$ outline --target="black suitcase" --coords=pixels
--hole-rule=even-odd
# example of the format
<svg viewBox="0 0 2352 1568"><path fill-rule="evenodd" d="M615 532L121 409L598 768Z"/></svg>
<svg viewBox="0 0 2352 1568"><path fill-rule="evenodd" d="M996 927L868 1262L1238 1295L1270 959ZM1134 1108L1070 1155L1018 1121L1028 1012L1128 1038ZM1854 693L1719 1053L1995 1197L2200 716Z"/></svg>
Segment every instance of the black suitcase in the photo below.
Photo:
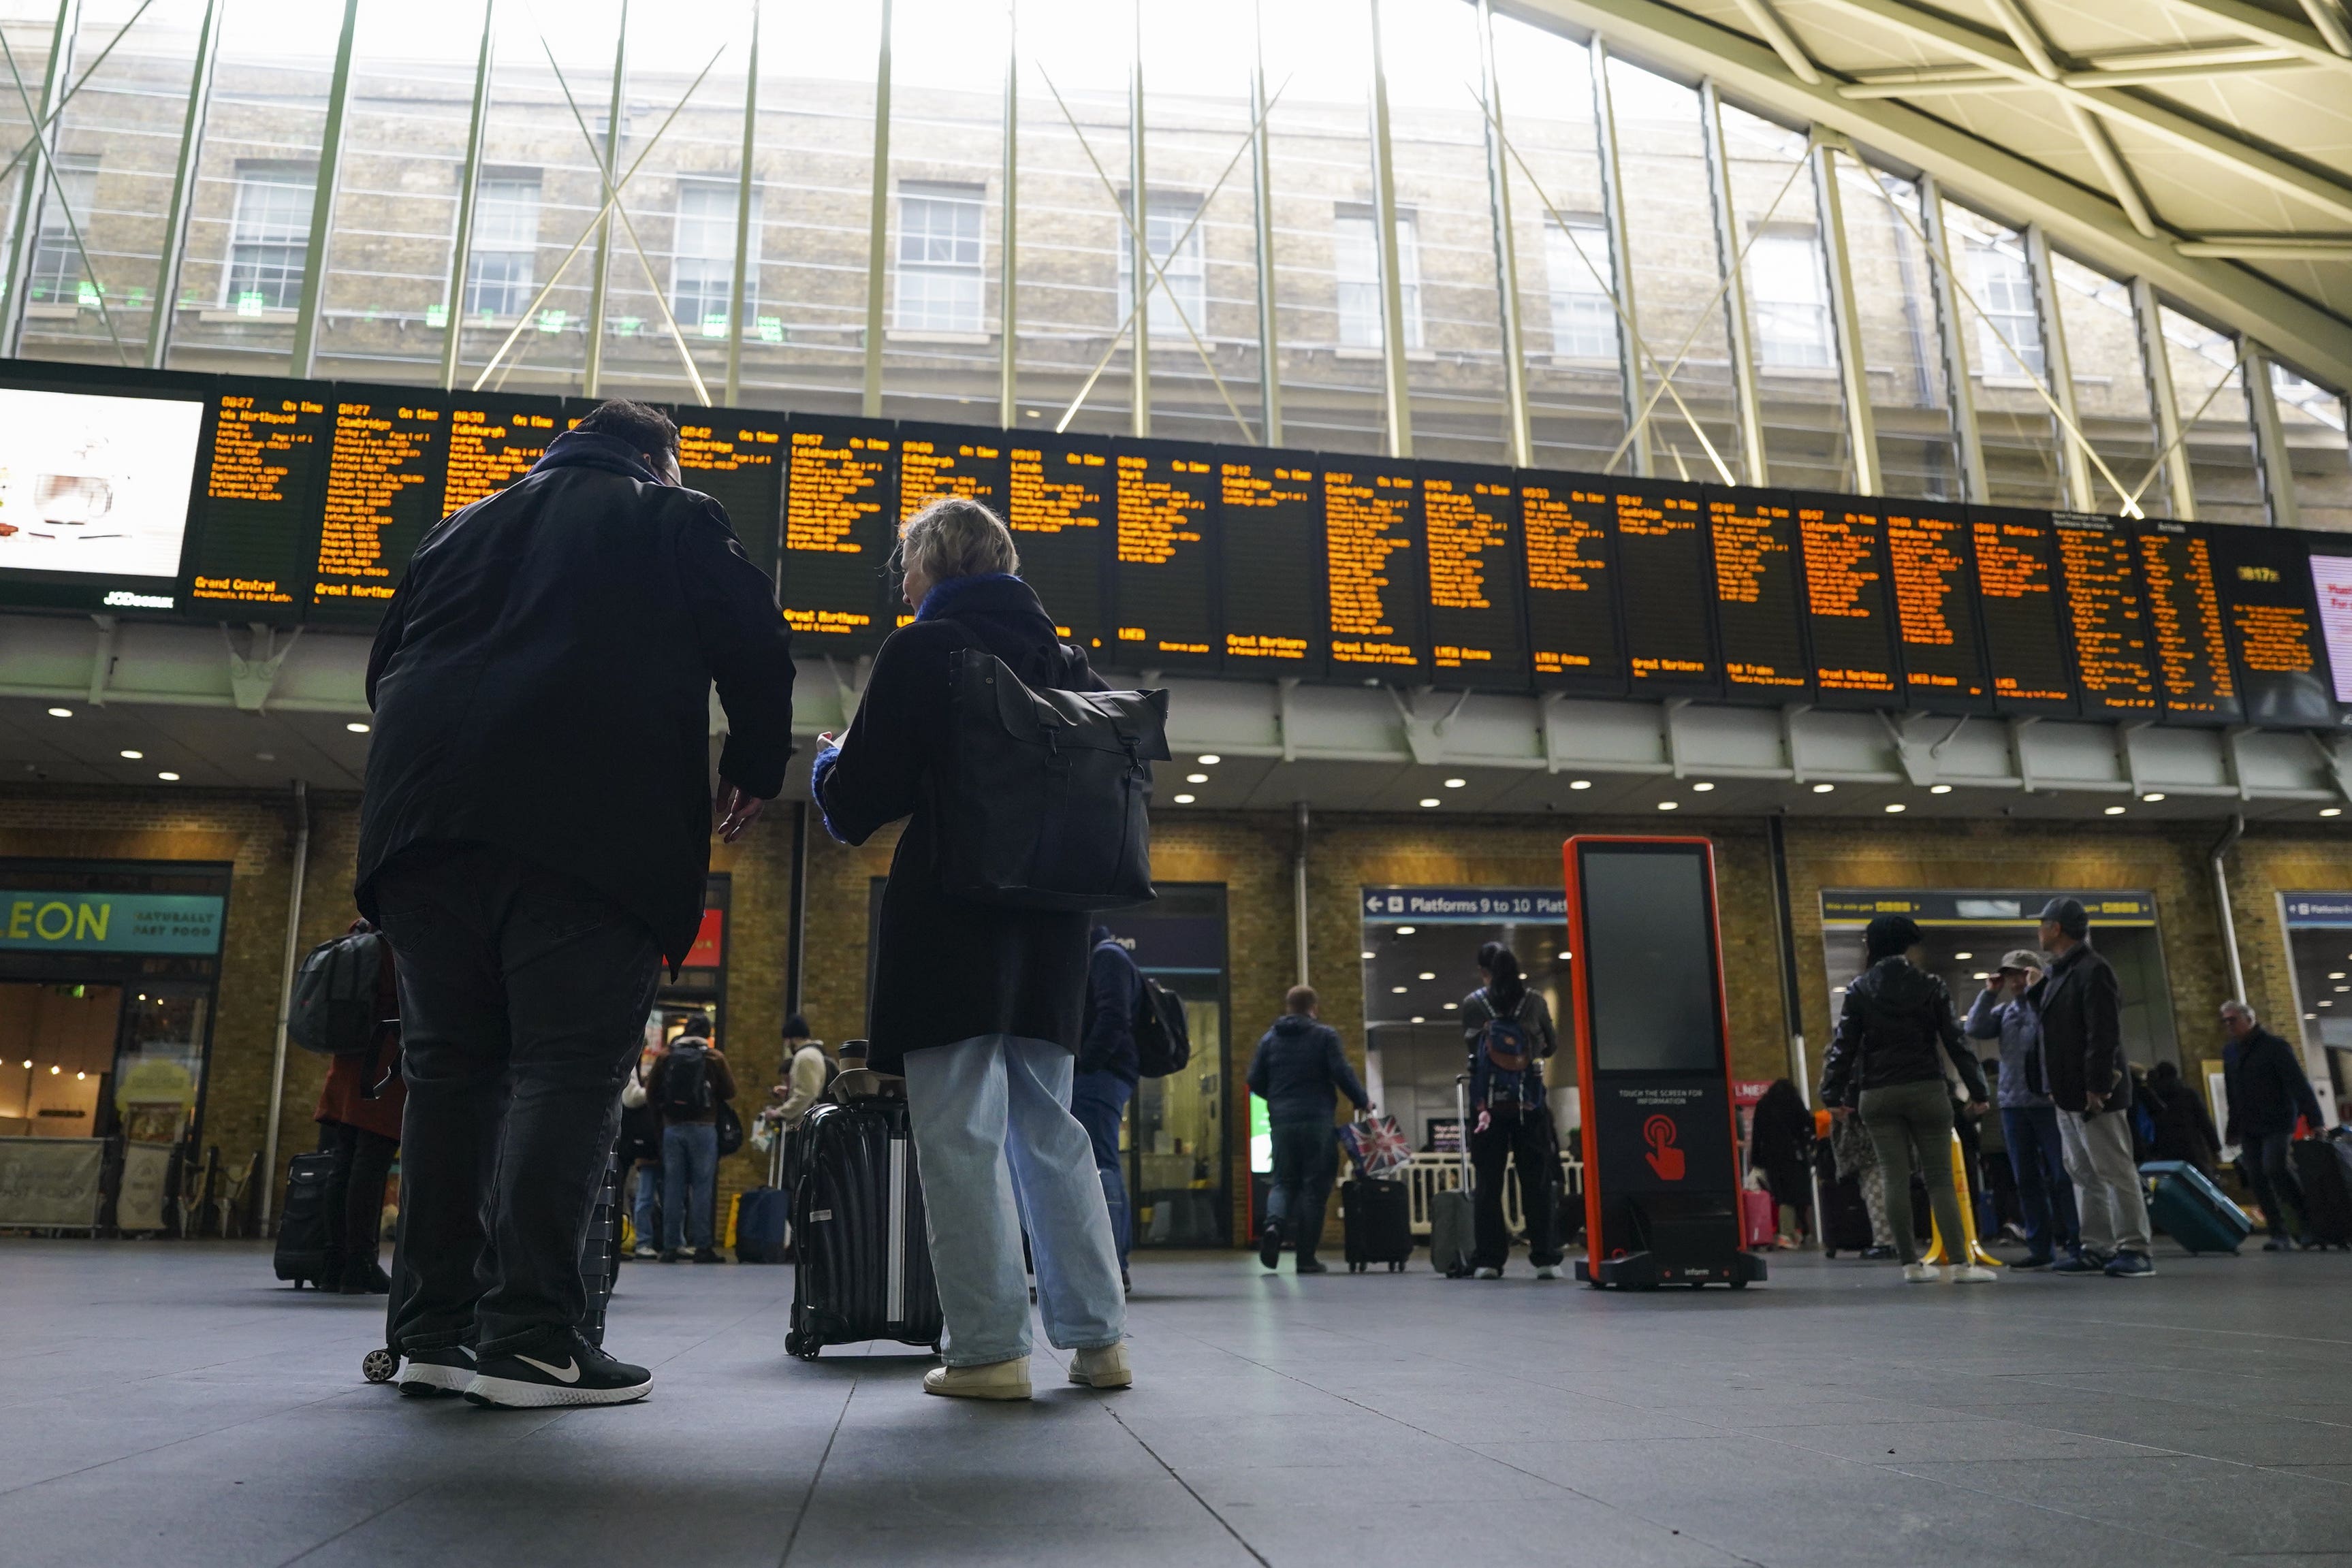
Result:
<svg viewBox="0 0 2352 1568"><path fill-rule="evenodd" d="M288 1191L278 1225L273 1262L277 1280L292 1281L298 1291L306 1283L317 1289L339 1286L341 1281L328 1279L325 1187L335 1157L326 1151L295 1155L289 1163Z"/></svg>
<svg viewBox="0 0 2352 1568"><path fill-rule="evenodd" d="M800 1124L791 1216L795 1269L794 1295L785 1348L795 1356L813 1360L825 1345L886 1340L938 1348L944 1330L929 1249L922 1192L904 1100L877 1096L814 1106Z"/></svg>
<svg viewBox="0 0 2352 1568"><path fill-rule="evenodd" d="M1826 1139L1817 1145L1816 1178L1822 1204L1820 1236L1825 1257L1834 1259L1840 1252L1861 1253L1874 1245L1875 1239L1858 1178L1837 1176L1834 1156Z"/></svg>
<svg viewBox="0 0 2352 1568"><path fill-rule="evenodd" d="M2328 1246L2352 1249L2352 1149L2327 1137L2294 1140L2290 1146L2291 1158L2305 1196L2304 1217L2308 1239Z"/></svg>
<svg viewBox="0 0 2352 1568"><path fill-rule="evenodd" d="M1361 1272L1373 1264L1386 1264L1391 1271L1402 1271L1413 1250L1410 1215L1410 1195L1405 1182L1360 1177L1343 1184L1340 1190L1344 1239L1344 1257L1350 1272Z"/></svg>

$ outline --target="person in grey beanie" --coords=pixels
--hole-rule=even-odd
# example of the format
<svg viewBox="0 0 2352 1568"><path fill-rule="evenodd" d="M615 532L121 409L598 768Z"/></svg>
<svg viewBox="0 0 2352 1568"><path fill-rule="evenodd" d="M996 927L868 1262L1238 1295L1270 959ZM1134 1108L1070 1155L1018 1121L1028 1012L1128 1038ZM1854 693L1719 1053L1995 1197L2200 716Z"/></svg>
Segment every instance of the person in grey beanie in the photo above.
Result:
<svg viewBox="0 0 2352 1568"><path fill-rule="evenodd" d="M2028 1088L2047 1094L2058 1108L2063 1159L2076 1191L2082 1253L2055 1266L2055 1273L2134 1279L2153 1275L2148 1218L2134 1154L2131 1125L2132 1088L2120 1040L2120 988L2114 969L2090 944L2088 913L2077 899L2055 898L2041 913L2040 942L2054 956L2047 975L2026 993L2041 1022L2041 1050L2028 1059Z"/></svg>

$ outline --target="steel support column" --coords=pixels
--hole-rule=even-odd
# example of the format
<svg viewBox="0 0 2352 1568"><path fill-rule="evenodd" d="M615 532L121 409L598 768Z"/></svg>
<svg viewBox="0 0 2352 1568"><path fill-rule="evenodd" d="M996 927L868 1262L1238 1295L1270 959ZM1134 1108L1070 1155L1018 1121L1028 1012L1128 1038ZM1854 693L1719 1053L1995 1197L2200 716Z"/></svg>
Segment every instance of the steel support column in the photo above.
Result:
<svg viewBox="0 0 2352 1568"><path fill-rule="evenodd" d="M1254 16L1251 107L1253 120L1254 234L1263 442L1266 446L1279 446L1283 441L1274 240L1267 95L1263 47L1263 0L1259 1Z"/></svg>
<svg viewBox="0 0 2352 1568"><path fill-rule="evenodd" d="M883 406L883 355L887 324L885 290L888 276L887 249L888 236L892 37L892 0L881 0L879 37L876 78L868 238L867 277L863 351L861 412L867 418L880 418Z"/></svg>
<svg viewBox="0 0 2352 1568"><path fill-rule="evenodd" d="M147 363L149 369L166 368L170 333L174 321L194 188L206 121L221 31L229 0L208 0L195 46L181 141L160 248L153 307L149 328Z"/></svg>
<svg viewBox="0 0 2352 1568"><path fill-rule="evenodd" d="M1502 137L1502 111L1495 57L1492 0L1477 0L1482 100L1485 110L1485 140L1499 309L1506 408L1506 434L1512 465L1521 467L1534 466L1526 373L1526 360L1505 149Z"/></svg>
<svg viewBox="0 0 2352 1568"><path fill-rule="evenodd" d="M1149 302L1157 283L1149 249L1149 204L1146 171L1145 113L1143 67L1142 0L1134 0L1131 7L1132 38L1129 102L1129 220L1127 241L1131 284L1129 434L1148 438L1151 432Z"/></svg>
<svg viewBox="0 0 2352 1568"><path fill-rule="evenodd" d="M1634 476L1647 476L1654 473L1649 423L1642 414L1645 398L1637 335L1635 300L1612 92L1608 75L1609 48L1597 32L1591 40L1589 58L1598 143L1597 150L1610 260L1609 283L1619 311L1618 336L1622 420L1632 436L1627 450Z"/></svg>
<svg viewBox="0 0 2352 1568"><path fill-rule="evenodd" d="M349 93L360 0L346 0L314 179L312 204L290 361L290 375L308 380L314 372L330 259L329 255L345 135Z"/></svg>
<svg viewBox="0 0 2352 1568"><path fill-rule="evenodd" d="M1822 262L1829 289L1832 331L1837 350L1843 404L1855 493L1870 497L1884 491L1868 375L1843 219L1842 190L1836 170L1839 148L1828 140L1816 139L1811 154Z"/></svg>
<svg viewBox="0 0 2352 1568"><path fill-rule="evenodd" d="M1712 78L1699 82L1702 131L1723 298L1744 482L1751 486L1769 486L1769 462L1763 436L1758 375L1741 253L1742 233L1731 189L1719 95Z"/></svg>
<svg viewBox="0 0 2352 1568"><path fill-rule="evenodd" d="M586 327L586 342L583 367L583 392L590 398L599 397L609 277L612 222L611 206L618 205L617 164L625 112L628 30L628 0L621 1L603 157L604 191L614 198L597 220Z"/></svg>
<svg viewBox="0 0 2352 1568"><path fill-rule="evenodd" d="M1000 262L999 409L1000 425L1010 431L1017 422L1018 251L1017 246L1018 187L1018 155L1017 151L1019 48L1017 0L1006 0L1007 49L1003 104Z"/></svg>
<svg viewBox="0 0 2352 1568"><path fill-rule="evenodd" d="M56 16L40 97L37 120L28 128L29 140L14 218L5 285L5 326L0 326L0 355L13 356L18 353L33 269L38 246L38 214L47 193L53 116L58 113L79 26L79 0L61 0Z"/></svg>
<svg viewBox="0 0 2352 1568"><path fill-rule="evenodd" d="M2300 526L2299 508L2291 457L2278 408L2270 350L2250 340L2242 367L2245 397L2268 520L2273 527L2292 528Z"/></svg>
<svg viewBox="0 0 2352 1568"><path fill-rule="evenodd" d="M755 168L761 11L761 0L751 0L749 41L733 261L728 315L728 335L723 400L730 406L740 402L741 356L747 308L755 296L750 281L751 248L757 183Z"/></svg>
<svg viewBox="0 0 2352 1568"><path fill-rule="evenodd" d="M2197 520L2193 477L2181 423L2177 391L2170 368L2168 346L2162 331L2161 307L2152 284L2146 277L2135 277L2131 284L2131 296L2140 352L2168 496L2162 515L2184 521Z"/></svg>
<svg viewBox="0 0 2352 1568"><path fill-rule="evenodd" d="M2045 381L2061 417L2055 422L2064 506L2074 510L2088 512L2095 508L2092 467L2076 433L2081 429L2063 318L2056 293L2053 266L2046 233L2039 224L2029 224L2023 236L2043 355Z"/></svg>
<svg viewBox="0 0 2352 1568"><path fill-rule="evenodd" d="M1973 505L1989 504L1990 490L1968 353L1965 324L1962 320L1939 183L1933 174L1922 172L1916 185L1953 441L1962 482L1962 498Z"/></svg>
<svg viewBox="0 0 2352 1568"><path fill-rule="evenodd" d="M469 267L492 76L497 0L486 0L464 166L462 171L452 256L444 296L445 324L441 386L454 388L461 359L465 286Z"/></svg>
<svg viewBox="0 0 2352 1568"><path fill-rule="evenodd" d="M1387 455L1400 459L1412 456L1408 353L1404 322L1394 180L1381 16L1381 0L1367 0L1370 21L1371 67L1370 115L1374 192L1373 220L1381 292L1383 362L1385 372L1385 423Z"/></svg>

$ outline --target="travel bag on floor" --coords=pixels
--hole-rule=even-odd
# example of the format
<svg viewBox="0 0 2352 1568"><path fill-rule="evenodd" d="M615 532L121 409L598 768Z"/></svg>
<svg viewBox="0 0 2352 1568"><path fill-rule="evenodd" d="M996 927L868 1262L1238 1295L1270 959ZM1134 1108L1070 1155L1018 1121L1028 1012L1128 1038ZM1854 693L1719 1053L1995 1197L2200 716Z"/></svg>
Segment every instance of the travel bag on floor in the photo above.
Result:
<svg viewBox="0 0 2352 1568"><path fill-rule="evenodd" d="M1412 1257L1413 1243L1411 1228L1409 1191L1404 1182L1361 1177L1342 1184L1340 1190L1345 1260L1350 1272L1361 1272L1373 1264L1386 1264L1391 1271L1401 1271Z"/></svg>
<svg viewBox="0 0 2352 1568"><path fill-rule="evenodd" d="M325 1187L335 1156L324 1151L297 1155L289 1162L288 1188L278 1224L273 1261L276 1279L291 1281L299 1291L306 1282L315 1288L337 1288L341 1281L328 1279Z"/></svg>
<svg viewBox="0 0 2352 1568"><path fill-rule="evenodd" d="M1768 1249L1775 1247L1778 1238L1778 1220L1777 1207L1773 1196L1768 1191L1743 1189L1740 1196L1743 1235L1742 1247L1748 1249Z"/></svg>
<svg viewBox="0 0 2352 1568"><path fill-rule="evenodd" d="M1816 1176L1822 1207L1821 1239L1825 1257L1833 1259L1843 1252L1859 1254L1875 1244L1868 1209L1857 1177L1838 1176L1833 1154L1826 1139L1816 1145Z"/></svg>
<svg viewBox="0 0 2352 1568"><path fill-rule="evenodd" d="M826 1345L887 1340L937 1348L944 1330L929 1249L924 1207L905 1100L886 1095L897 1080L880 1079L880 1092L813 1107L802 1121L791 1211L795 1275L787 1351L811 1360ZM881 1075L845 1072L836 1092Z"/></svg>
<svg viewBox="0 0 2352 1568"><path fill-rule="evenodd" d="M1459 1155L1460 1186L1454 1190L1432 1192L1429 1200L1431 1226L1431 1259L1434 1270L1449 1278L1465 1278L1472 1272L1472 1259L1475 1249L1475 1217L1471 1194L1474 1179L1468 1147L1469 1119L1466 1108L1467 1074L1456 1078L1457 1118L1461 1145Z"/></svg>
<svg viewBox="0 0 2352 1568"><path fill-rule="evenodd" d="M2290 1157L2305 1196L2305 1219L2308 1239L2331 1247L2352 1248L2352 1147L2329 1137L2297 1139L2290 1145Z"/></svg>
<svg viewBox="0 0 2352 1568"><path fill-rule="evenodd" d="M742 1192L738 1196L733 1244L739 1264L774 1264L785 1261L789 1196L776 1187L764 1186Z"/></svg>
<svg viewBox="0 0 2352 1568"><path fill-rule="evenodd" d="M2236 1253L2253 1228L2252 1219L2193 1165L2178 1161L2153 1161L2139 1166L2139 1173L2148 1185L2147 1207L2152 1224L2192 1253Z"/></svg>

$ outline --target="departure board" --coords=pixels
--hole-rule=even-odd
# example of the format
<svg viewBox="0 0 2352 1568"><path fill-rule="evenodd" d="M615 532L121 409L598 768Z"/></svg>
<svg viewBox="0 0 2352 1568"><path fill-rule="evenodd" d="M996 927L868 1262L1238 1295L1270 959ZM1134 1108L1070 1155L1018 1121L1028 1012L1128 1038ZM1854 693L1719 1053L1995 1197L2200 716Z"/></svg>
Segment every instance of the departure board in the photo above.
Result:
<svg viewBox="0 0 2352 1568"><path fill-rule="evenodd" d="M1525 482L1519 487L1530 664L1538 687L1600 695L1622 695L1625 688L1625 666L1616 608L1613 497L1601 480L1575 481L1565 476L1545 483Z"/></svg>
<svg viewBox="0 0 2352 1568"><path fill-rule="evenodd" d="M2207 530L2178 522L2153 521L2137 524L2130 532L2147 595L2149 628L2163 713L2168 721L2195 724L2234 724L2242 721L2244 711L2228 643L2217 576Z"/></svg>
<svg viewBox="0 0 2352 1568"><path fill-rule="evenodd" d="M1709 487L1706 493L1712 548L1716 615L1727 695L1737 699L1776 702L1806 700L1812 683L1805 642L1804 579L1801 567L1798 525L1788 498L1778 491Z"/></svg>
<svg viewBox="0 0 2352 1568"><path fill-rule="evenodd" d="M1806 617L1818 702L1825 707L1883 707L1899 706L1900 684L1891 632L1893 618L1884 513L1877 503L1841 496L1791 495L1790 499L1803 557Z"/></svg>
<svg viewBox="0 0 2352 1568"><path fill-rule="evenodd" d="M773 575L789 461L786 421L783 415L764 412L702 408L688 405L671 410L679 426L679 464L684 485L711 497L720 505L751 560Z"/></svg>
<svg viewBox="0 0 2352 1568"><path fill-rule="evenodd" d="M1969 511L1978 592L1995 702L2000 711L2022 715L2072 715L2077 712L2076 685L2063 621L2057 547L2050 514L2013 508L1971 507Z"/></svg>
<svg viewBox="0 0 2352 1568"><path fill-rule="evenodd" d="M2312 545L2306 538L2266 528L2227 526L2208 530L2226 631L2247 720L2259 726L2334 727L2343 721L2332 692L2329 662L2321 634L2311 575Z"/></svg>
<svg viewBox="0 0 2352 1568"><path fill-rule="evenodd" d="M1153 442L1128 442L1115 455L1115 528L1112 591L1113 644L1105 650L1105 661L1127 667L1209 670L1217 664L1214 599L1221 479L1216 452L1210 446Z"/></svg>
<svg viewBox="0 0 2352 1568"><path fill-rule="evenodd" d="M1714 648L1713 565L1700 487L1654 481L1611 480L1620 594L1631 691L1636 695L1720 695L1720 673Z"/></svg>
<svg viewBox="0 0 2352 1568"><path fill-rule="evenodd" d="M778 570L781 603L787 622L811 653L867 650L878 644L892 622L886 617L887 560L896 541L890 509L896 493L895 441L888 425L864 421L795 415L788 423L782 541Z"/></svg>
<svg viewBox="0 0 2352 1568"><path fill-rule="evenodd" d="M1520 507L1514 470L1423 463L1420 472L1427 561L1429 631L1432 667L1441 685L1452 681L1505 688L1524 688L1528 677L1521 589Z"/></svg>
<svg viewBox="0 0 2352 1568"><path fill-rule="evenodd" d="M1416 474L1410 465L1342 458L1327 460L1321 472L1330 674L1337 678L1374 676L1382 672L1422 672L1430 667L1423 616L1426 589L1425 553Z"/></svg>
<svg viewBox="0 0 2352 1568"><path fill-rule="evenodd" d="M1090 437L1033 437L1025 434L1008 444L1005 517L1021 557L1021 576L1034 588L1057 627L1057 634L1097 658L1105 645L1104 573L1114 522L1116 469L1110 443Z"/></svg>
<svg viewBox="0 0 2352 1568"><path fill-rule="evenodd" d="M1325 661L1323 537L1314 458L1310 454L1221 446L1215 450L1220 479L1220 579L1224 663L1227 673L1299 677L1320 674Z"/></svg>
<svg viewBox="0 0 2352 1568"><path fill-rule="evenodd" d="M1005 510L1006 453L1008 444L1002 432L955 425L901 423L897 428L899 468L898 521L903 523L931 500L942 496L955 495L980 501L1002 517Z"/></svg>
<svg viewBox="0 0 2352 1568"><path fill-rule="evenodd" d="M1986 669L1973 589L1973 540L1965 507L1890 500L1883 503L1902 685L1901 705L1924 711L1964 715L1991 713L1994 698Z"/></svg>
<svg viewBox="0 0 2352 1568"><path fill-rule="evenodd" d="M329 401L332 389L323 383L224 378L211 403L208 465L202 519L185 596L191 609L224 612L237 621L299 620L310 600L310 579L318 551L320 498L332 433Z"/></svg>
<svg viewBox="0 0 2352 1568"><path fill-rule="evenodd" d="M2079 513L2053 516L2084 713L2091 717L2155 716L2162 712L2147 597L2135 561L2132 539L2120 520Z"/></svg>
<svg viewBox="0 0 2352 1568"><path fill-rule="evenodd" d="M374 388L338 384L310 601L319 619L373 623L394 592L420 540L441 518L446 465L448 422L445 393L428 389Z"/></svg>
<svg viewBox="0 0 2352 1568"><path fill-rule="evenodd" d="M448 393L449 427L443 515L499 492L528 473L555 436L568 429L572 417L562 398L457 392Z"/></svg>

